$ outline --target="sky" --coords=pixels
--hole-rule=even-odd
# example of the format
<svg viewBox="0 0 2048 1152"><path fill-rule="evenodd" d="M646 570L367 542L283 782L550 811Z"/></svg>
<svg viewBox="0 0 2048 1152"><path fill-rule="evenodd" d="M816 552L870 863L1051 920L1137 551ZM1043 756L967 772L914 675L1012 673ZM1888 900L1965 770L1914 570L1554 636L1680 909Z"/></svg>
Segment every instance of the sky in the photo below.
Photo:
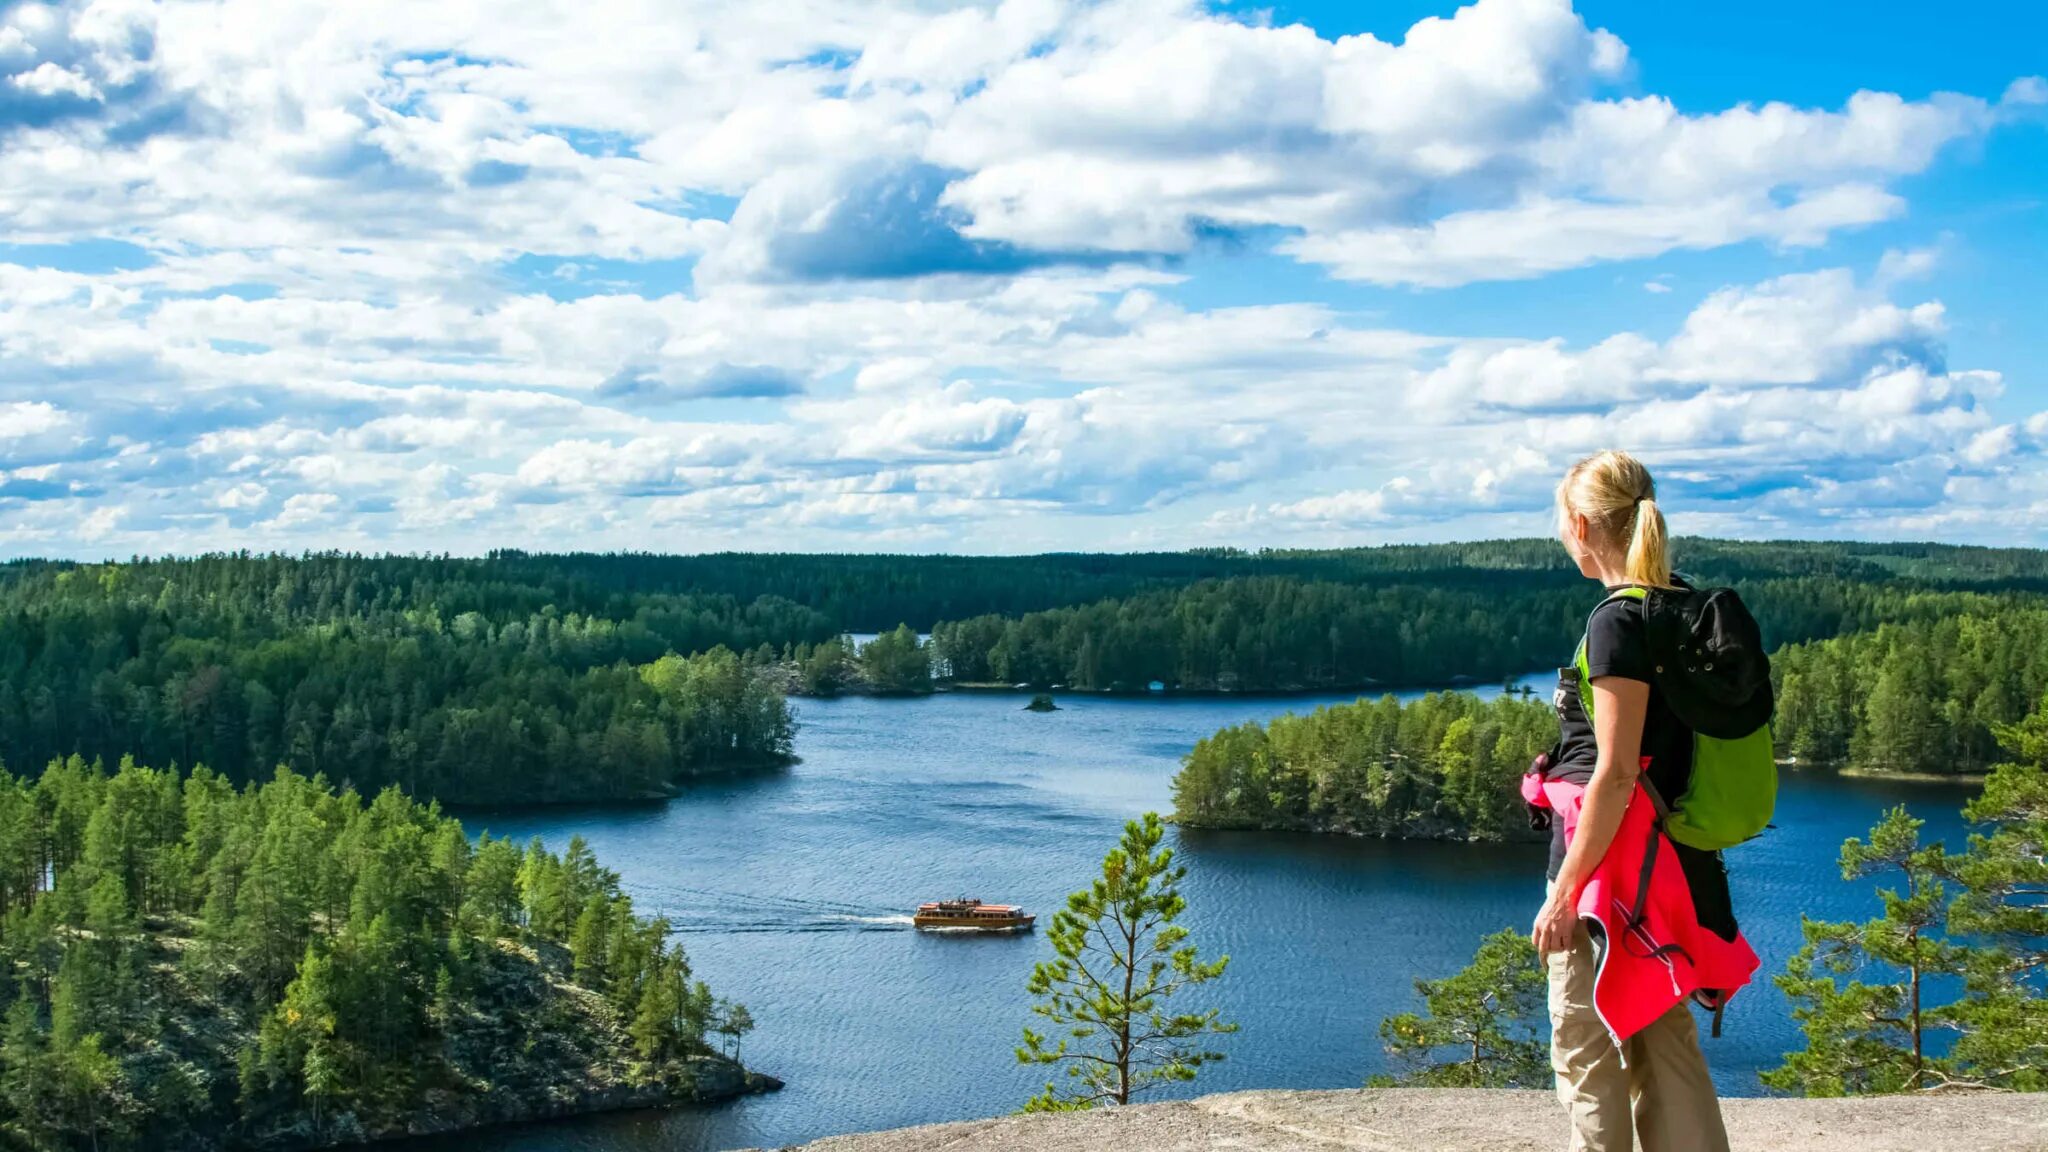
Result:
<svg viewBox="0 0 2048 1152"><path fill-rule="evenodd" d="M1650 464L1673 531L1711 536L2048 543L2048 5L1724 0L1305 3L564 0L0 2L0 556L114 557L240 549L483 553L488 548L972 552L1330 546L1544 534L1558 475L1584 453L1621 446Z"/></svg>

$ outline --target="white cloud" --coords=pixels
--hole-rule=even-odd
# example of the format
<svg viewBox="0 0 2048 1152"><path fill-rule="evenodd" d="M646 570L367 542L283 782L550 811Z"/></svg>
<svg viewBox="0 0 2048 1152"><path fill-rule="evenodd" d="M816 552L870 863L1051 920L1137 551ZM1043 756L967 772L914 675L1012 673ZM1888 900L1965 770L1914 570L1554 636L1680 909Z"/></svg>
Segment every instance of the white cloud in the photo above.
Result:
<svg viewBox="0 0 2048 1152"><path fill-rule="evenodd" d="M237 511L261 507L268 500L269 492L263 485L252 482L245 482L222 489L214 499L215 505L226 510Z"/></svg>
<svg viewBox="0 0 2048 1152"><path fill-rule="evenodd" d="M44 97L65 95L92 101L100 101L104 99L96 85L80 74L45 60L30 70L10 76L7 82L15 88Z"/></svg>
<svg viewBox="0 0 2048 1152"><path fill-rule="evenodd" d="M1784 247L1816 247L1835 229L1878 222L1901 213L1904 201L1871 185L1851 184L1831 187L1780 205L1763 192L1666 202L1598 202L1540 197L1506 208L1453 213L1422 227L1373 228L1312 233L1283 243L1280 250L1306 261L1326 265L1339 277L1384 284L1447 287L1478 280L1526 279L1595 262L1640 259L1679 249L1708 249L1760 238Z"/></svg>
<svg viewBox="0 0 2048 1152"><path fill-rule="evenodd" d="M125 515L125 509L117 505L103 505L90 511L77 526L77 535L86 542L96 542L106 539L116 528Z"/></svg>
<svg viewBox="0 0 2048 1152"><path fill-rule="evenodd" d="M1174 0L1020 0L935 13L905 1L787 7L621 0L569 9L326 5L303 0L219 0L167 8L106 3L19 7L4 27L17 51L49 56L7 78L20 91L105 105L10 139L0 189L20 238L54 242L90 235L128 236L166 257L165 274L221 275L239 260L248 279L303 282L358 296L395 284L466 289L520 254L621 260L701 259L700 277L832 276L997 266L1043 254L1185 252L1209 229L1273 228L1298 234L1281 250L1352 279L1439 286L1755 240L1798 248L1902 210L1887 181L1926 170L1946 144L1988 132L2048 98L2038 78L2017 79L2000 100L1858 92L1838 111L1769 104L1687 114L1663 96L1611 97L1629 56L1616 34L1588 26L1565 0L1483 0L1387 40L1249 23Z"/></svg>
<svg viewBox="0 0 2048 1152"><path fill-rule="evenodd" d="M1947 315L1926 280L1947 240L1888 253L1875 273L1807 272L1709 293L1677 328L1544 340L1545 321L1429 323L1233 286L1230 305L1191 306L1228 275L1174 260L1219 238L1342 278L1408 287L1533 278L1594 263L1757 242L1807 261L1843 229L1902 218L1907 178L2048 100L2048 84L2018 80L1999 99L1859 92L1834 109L1771 104L1683 110L1632 71L1626 43L1557 0L1485 0L1382 40L1234 18L1188 0L1010 0L936 10L911 1L788 6L622 0L566 8L235 0L163 6L99 0L0 13L0 194L12 239L58 255L0 265L0 496L11 550L73 547L70 528L98 514L96 548L189 549L263 544L647 546L650 525L702 547L949 540L992 548L1063 545L1106 524L1154 542L1215 512L1247 532L1316 532L1333 525L1518 524L1567 453L1623 439L1778 516L1841 517L1851 492L1886 501L1901 524L1939 514L1912 502L1937 491L1961 516L1991 492L2026 492L2048 430L2002 397L1998 374L1948 367ZM1615 280L1669 292L1668 273L1622 271Z"/></svg>
<svg viewBox="0 0 2048 1152"><path fill-rule="evenodd" d="M0 406L0 439L16 439L38 435L64 426L68 419L66 413L45 401L17 401Z"/></svg>
<svg viewBox="0 0 2048 1152"><path fill-rule="evenodd" d="M280 512L262 526L274 530L298 529L328 521L337 509L339 497L332 493L296 493L286 499Z"/></svg>

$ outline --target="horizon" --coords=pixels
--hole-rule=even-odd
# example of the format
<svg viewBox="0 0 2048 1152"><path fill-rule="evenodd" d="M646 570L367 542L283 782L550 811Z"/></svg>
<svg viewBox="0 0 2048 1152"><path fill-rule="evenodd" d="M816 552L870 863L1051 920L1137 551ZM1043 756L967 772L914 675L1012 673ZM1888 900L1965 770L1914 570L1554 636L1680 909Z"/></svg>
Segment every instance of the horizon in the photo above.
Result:
<svg viewBox="0 0 2048 1152"><path fill-rule="evenodd" d="M606 558L688 559L723 556L843 557L921 559L1010 560L1071 556L1152 556L1230 553L1254 557L1268 553L1327 553L1400 549L1450 548L1475 545L1556 544L1554 536L1499 536L1420 541L1392 541L1320 546L1275 545L1269 546L1198 545L1135 550L1095 549L1061 549L1033 552L985 552L764 549L720 549L694 552L627 549L548 549L501 546L478 552L360 551L343 548L310 548L291 551L240 549L179 553L141 553L125 556L79 557L48 555L22 555L0 558L0 567L39 563L109 565L188 561L215 558L281 559L290 560L329 556L376 560L389 559L479 561L499 559L508 554L537 559ZM2045 552L2048 546L1978 544L1927 539L1783 538L1752 538L1674 534L1671 539L1675 554L1687 543L1890 549L1924 548L1993 553ZM1559 564L1569 564L1569 557L1559 548Z"/></svg>
<svg viewBox="0 0 2048 1152"><path fill-rule="evenodd" d="M800 12L717 1L525 7L217 0L168 5L66 0L0 6L0 557L87 560L245 551L478 556L490 551L999 556L1361 547L1543 537L1556 478L1579 455L1617 445L1651 466L1674 532L1715 540L2048 545L2048 334L2036 315L2048 275L2048 82L2040 56L2048 9L2014 0L1940 12L1886 0L1842 21L1837 4L1403 0L1387 5L1161 0L821 3Z"/></svg>

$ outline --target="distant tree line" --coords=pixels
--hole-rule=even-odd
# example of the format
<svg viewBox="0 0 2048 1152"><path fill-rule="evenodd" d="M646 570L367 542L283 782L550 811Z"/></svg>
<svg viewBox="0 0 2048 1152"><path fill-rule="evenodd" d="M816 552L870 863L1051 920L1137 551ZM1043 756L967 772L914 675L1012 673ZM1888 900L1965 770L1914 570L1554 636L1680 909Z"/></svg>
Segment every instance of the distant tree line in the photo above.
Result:
<svg viewBox="0 0 2048 1152"><path fill-rule="evenodd" d="M793 725L779 691L915 693L971 681L1143 692L1154 680L1180 690L1283 691L1491 681L1564 661L1591 603L1587 585L1550 541L1522 540L1370 549L1016 557L496 555L487 558L219 555L98 565L25 560L0 566L0 762L29 767L63 756L209 766L234 782L262 779L278 763L371 791L390 783L449 803L540 802L660 796L691 774L787 762ZM1774 644L1824 640L1889 624L1905 629L2039 605L2048 574L2043 552L1920 545L1747 544L1684 540L1680 562L1702 580L1741 586ZM1855 733L1815 714L1845 715L1826 654L1790 656L1787 716L1811 756L1840 756ZM1975 722L1941 721L1966 736L1953 764L1984 764L1990 723L2017 714L2000 703ZM1996 700L2021 700L2039 684L2032 671L2005 677ZM889 631L856 653L844 633L869 623ZM1924 674L1902 666L1893 680L1920 694ZM1968 678L1930 689L1960 700ZM1862 685L1882 704L1886 684Z"/></svg>
<svg viewBox="0 0 2048 1152"><path fill-rule="evenodd" d="M1154 681L1181 690L1295 691L1484 682L1567 662L1598 593L1574 572L1566 579L1501 570L1470 570L1429 583L1345 584L1265 576L1229 579L1009 618L992 615L937 624L932 635L933 656L952 681L1137 691ZM1973 611L1986 614L2038 600L2027 593L1930 592L1910 582L1858 583L1831 576L1778 576L1739 585L1771 644L1829 637L1890 621L1935 618ZM1727 575L1698 575L1702 583L1720 583Z"/></svg>
<svg viewBox="0 0 2048 1152"><path fill-rule="evenodd" d="M1324 550L1219 548L1163 553L1061 553L1021 556L735 553L695 555L494 553L488 560L460 562L519 586L576 588L587 598L563 610L596 611L592 596L694 593L749 600L765 596L814 609L845 631L878 632L907 621L916 630L986 615L1014 616L1224 579L1266 577L1341 584L1455 586L1470 578L1509 577L1499 583L1574 585L1582 579L1553 539L1518 539ZM1682 567L1720 583L1749 583L1772 578L1820 578L1845 583L1905 582L1947 590L2048 592L2048 553L2032 549L1999 549L1908 543L1731 542L1687 537L1675 541Z"/></svg>
<svg viewBox="0 0 2048 1152"><path fill-rule="evenodd" d="M579 839L563 855L486 836L472 844L458 823L390 788L371 801L286 770L242 789L204 767L185 775L127 764L111 776L75 757L52 765L34 782L0 773L0 1136L11 1146L36 1149L300 1146L397 1132L431 1106L439 1117L513 1115L552 1095L635 1085L690 1092L691 1059L709 1054L705 1033L731 1027L733 1012L692 975L664 920L643 918Z"/></svg>

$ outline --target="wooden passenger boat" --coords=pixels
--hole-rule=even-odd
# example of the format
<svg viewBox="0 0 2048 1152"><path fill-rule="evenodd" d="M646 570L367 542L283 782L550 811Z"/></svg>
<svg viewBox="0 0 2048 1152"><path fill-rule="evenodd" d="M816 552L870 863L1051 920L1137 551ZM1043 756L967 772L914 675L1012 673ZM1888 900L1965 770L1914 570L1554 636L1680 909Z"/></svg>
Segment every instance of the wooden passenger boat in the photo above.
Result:
<svg viewBox="0 0 2048 1152"><path fill-rule="evenodd" d="M965 929L994 932L1029 931L1036 917L1017 906L984 903L981 899L962 898L922 903L913 915L913 924L920 929Z"/></svg>

